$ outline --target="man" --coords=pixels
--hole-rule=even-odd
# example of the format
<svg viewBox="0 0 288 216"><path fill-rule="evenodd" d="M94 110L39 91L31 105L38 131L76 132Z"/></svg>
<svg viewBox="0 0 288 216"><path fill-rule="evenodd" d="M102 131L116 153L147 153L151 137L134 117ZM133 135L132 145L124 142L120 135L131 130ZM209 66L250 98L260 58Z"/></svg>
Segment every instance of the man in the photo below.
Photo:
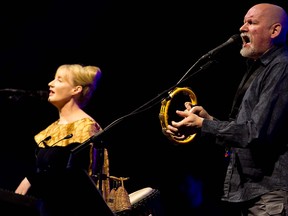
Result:
<svg viewBox="0 0 288 216"><path fill-rule="evenodd" d="M248 69L236 93L229 121L221 121L211 116L202 106L192 106L190 102L185 103L186 110L182 111L177 110L176 113L184 119L177 122L173 121L168 125L166 133L173 136L177 139L185 139L187 135L187 130L198 134L202 142L209 141L221 146L226 149L226 156L229 160L223 187L223 194L222 199L227 205L233 207L233 216L238 214L243 216L276 215L288 215L288 141L287 137L288 129L288 50L286 46L286 38L288 30L288 21L287 14L284 9L274 4L260 3L250 8L244 18L244 24L239 28L243 42L240 54L247 59Z"/></svg>

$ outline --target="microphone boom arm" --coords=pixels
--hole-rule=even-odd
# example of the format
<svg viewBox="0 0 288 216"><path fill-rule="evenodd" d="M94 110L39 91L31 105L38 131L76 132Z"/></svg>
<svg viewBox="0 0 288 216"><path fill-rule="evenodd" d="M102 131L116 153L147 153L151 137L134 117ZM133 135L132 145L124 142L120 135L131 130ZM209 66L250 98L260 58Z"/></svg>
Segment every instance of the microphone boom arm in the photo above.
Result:
<svg viewBox="0 0 288 216"><path fill-rule="evenodd" d="M216 62L217 61L212 60L207 62L202 66L200 67L201 68L194 73L184 79L181 80L171 87L165 90L141 106L130 113L119 118L114 121L107 126L105 128L89 138L81 144L74 148L70 150L71 153L68 164L68 168L72 163L73 155L84 149L89 145L92 143L98 147L103 147L102 139L100 142L102 143L98 144L95 144L98 139L99 142L99 138L106 132L115 125L117 124L126 118L144 111L149 108L143 109L146 106L157 100L162 100L164 95L168 93L180 84L189 79L193 76L204 70L205 70L211 66L212 64Z"/></svg>

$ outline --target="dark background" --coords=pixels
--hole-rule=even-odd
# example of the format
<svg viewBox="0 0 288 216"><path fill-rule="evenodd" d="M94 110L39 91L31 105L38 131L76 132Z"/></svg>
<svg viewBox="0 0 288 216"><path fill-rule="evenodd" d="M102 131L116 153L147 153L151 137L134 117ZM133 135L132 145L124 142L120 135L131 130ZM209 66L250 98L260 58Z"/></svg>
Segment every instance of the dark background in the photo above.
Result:
<svg viewBox="0 0 288 216"><path fill-rule="evenodd" d="M159 189L163 198L166 215L222 215L217 200L221 192L223 168L223 151L216 147L199 145L196 138L192 143L185 145L174 145L162 134L159 118L161 100L167 96L167 90L174 86L201 56L223 43L233 35L238 33L245 14L250 7L259 1L239 0L231 2L223 1L212 2L178 1L139 1L85 0L79 1L73 0L11 1L1 5L0 22L1 29L0 52L1 61L0 68L1 135L2 139L0 154L0 188L14 190L33 164L35 143L33 139L34 135L58 118L57 110L36 92L40 90L48 90L48 82L52 80L57 67L62 64L74 63L97 65L102 69L103 75L93 99L86 109L104 128L121 118L143 107L147 110L124 118L108 129L100 139L108 146L110 161L110 175L126 177L131 177L124 184L129 193L148 186ZM216 57L217 63L193 76L180 86L190 86L197 96L198 103L202 105L213 115L220 119L227 118L235 91L243 73L244 62L239 53L239 47L229 47ZM6 89L19 89L29 92L21 94L6 91ZM285 0L273 1L285 6ZM145 105L153 100L149 107Z"/></svg>

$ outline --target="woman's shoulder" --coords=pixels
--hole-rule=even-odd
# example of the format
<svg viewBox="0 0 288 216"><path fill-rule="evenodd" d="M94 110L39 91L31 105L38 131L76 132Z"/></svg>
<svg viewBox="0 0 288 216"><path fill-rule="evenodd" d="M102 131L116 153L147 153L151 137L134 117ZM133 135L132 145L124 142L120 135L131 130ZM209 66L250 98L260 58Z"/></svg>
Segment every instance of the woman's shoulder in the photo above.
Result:
<svg viewBox="0 0 288 216"><path fill-rule="evenodd" d="M91 117L89 115L88 117L84 117L74 121L74 122L71 123L75 124L95 124L99 125L97 121Z"/></svg>
<svg viewBox="0 0 288 216"><path fill-rule="evenodd" d="M78 120L72 123L76 126L79 127L89 128L94 127L96 132L100 130L102 130L102 129L99 123L94 119L90 117L85 117L83 118Z"/></svg>

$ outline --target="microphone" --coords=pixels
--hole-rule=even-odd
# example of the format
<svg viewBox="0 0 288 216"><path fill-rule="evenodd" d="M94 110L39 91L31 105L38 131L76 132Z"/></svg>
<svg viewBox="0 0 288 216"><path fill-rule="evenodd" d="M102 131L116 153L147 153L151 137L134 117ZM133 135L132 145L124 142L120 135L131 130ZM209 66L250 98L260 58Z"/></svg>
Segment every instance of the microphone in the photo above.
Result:
<svg viewBox="0 0 288 216"><path fill-rule="evenodd" d="M48 99L49 93L49 91L39 90L34 90L36 91L31 90L15 89L7 88L5 89L0 89L0 92L5 92L12 93L14 95L22 96L35 97L45 99L43 98Z"/></svg>
<svg viewBox="0 0 288 216"><path fill-rule="evenodd" d="M61 141L66 140L64 139L69 139L73 137L73 134L69 134L67 135L61 139L57 141L53 144L50 146L47 147L53 147L54 146ZM46 146L45 145L45 147L46 147Z"/></svg>
<svg viewBox="0 0 288 216"><path fill-rule="evenodd" d="M236 35L231 36L227 41L210 51L206 54L201 57L200 59L204 59L213 57L214 56L224 48L236 43L240 44L240 43L242 40L239 34L234 34Z"/></svg>

